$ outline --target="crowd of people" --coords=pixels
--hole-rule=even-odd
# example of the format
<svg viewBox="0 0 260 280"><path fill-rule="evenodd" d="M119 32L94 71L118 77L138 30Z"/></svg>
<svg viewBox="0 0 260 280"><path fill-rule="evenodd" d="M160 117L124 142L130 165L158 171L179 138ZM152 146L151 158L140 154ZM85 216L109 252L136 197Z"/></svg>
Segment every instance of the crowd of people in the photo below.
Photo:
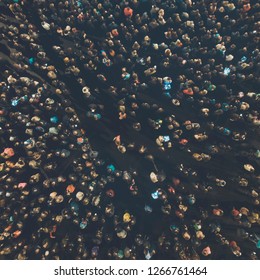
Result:
<svg viewBox="0 0 260 280"><path fill-rule="evenodd" d="M206 0L56 0L2 0L0 6L0 220L0 256L5 259L238 259L258 259L260 255L260 167L259 127L260 123L260 64L259 37L260 2L247 0L220 1Z"/></svg>

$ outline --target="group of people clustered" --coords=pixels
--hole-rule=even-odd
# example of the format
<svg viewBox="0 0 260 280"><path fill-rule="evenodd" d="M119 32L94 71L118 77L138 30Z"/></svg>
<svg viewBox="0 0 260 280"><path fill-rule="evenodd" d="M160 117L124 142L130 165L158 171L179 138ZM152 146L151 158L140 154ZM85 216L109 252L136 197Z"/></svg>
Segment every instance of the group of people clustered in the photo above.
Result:
<svg viewBox="0 0 260 280"><path fill-rule="evenodd" d="M200 0L43 0L2 0L0 8L0 78L0 255L6 259L210 259L232 258L257 259L260 255L259 140L259 73L260 69L259 34L260 2L247 0L220 1ZM129 158L137 162L128 165ZM110 149L109 157L104 154Z"/></svg>

